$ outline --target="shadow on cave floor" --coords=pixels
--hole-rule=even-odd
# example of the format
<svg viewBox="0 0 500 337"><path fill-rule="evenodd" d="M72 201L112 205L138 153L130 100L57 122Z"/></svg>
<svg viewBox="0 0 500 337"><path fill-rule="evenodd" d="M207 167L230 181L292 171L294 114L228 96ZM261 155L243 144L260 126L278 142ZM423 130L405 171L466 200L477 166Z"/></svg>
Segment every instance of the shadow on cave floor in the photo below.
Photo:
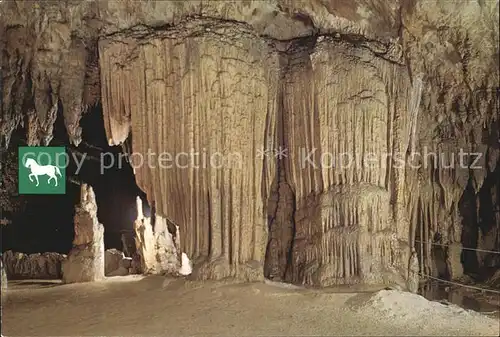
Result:
<svg viewBox="0 0 500 337"><path fill-rule="evenodd" d="M27 279L25 280L11 280L8 285L9 289L14 289L35 288L47 288L62 285L62 281L60 280L41 280Z"/></svg>

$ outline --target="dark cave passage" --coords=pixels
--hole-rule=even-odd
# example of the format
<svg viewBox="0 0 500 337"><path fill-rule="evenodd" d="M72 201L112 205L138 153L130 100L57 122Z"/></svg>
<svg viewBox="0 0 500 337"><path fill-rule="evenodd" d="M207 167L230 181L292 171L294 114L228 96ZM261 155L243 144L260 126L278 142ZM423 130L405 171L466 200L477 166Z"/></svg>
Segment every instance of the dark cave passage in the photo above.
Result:
<svg viewBox="0 0 500 337"><path fill-rule="evenodd" d="M489 173L484 182L482 187L479 191L477 196L479 205L478 212L478 228L479 232L478 239L478 248L483 250L496 252L498 253L492 253L478 252L478 260L480 276L481 281L490 277L500 269L500 235L500 229L497 224L500 222L500 160L499 158L495 170Z"/></svg>
<svg viewBox="0 0 500 337"><path fill-rule="evenodd" d="M500 191L500 161L495 170L488 174L476 195L470 180L459 205L463 221L462 242L463 248L469 248L462 251L462 263L464 267L464 273L469 275L475 278L479 281L483 281L495 273L500 267L500 254L497 253L500 249L500 230L497 225L500 217L499 201Z"/></svg>
<svg viewBox="0 0 500 337"><path fill-rule="evenodd" d="M98 219L105 227L105 249L114 248L122 250L121 233L133 231L133 223L137 216L136 197L140 196L143 201L143 211L146 216L150 216L150 210L144 193L137 187L132 169L123 156L121 162L119 158L122 148L108 145L105 134L101 105L90 110L81 118L80 125L83 129L82 142L78 147L70 146L63 120L62 111L59 112L54 129L54 137L49 146L66 146L69 162L66 171L66 195L20 195L25 203L23 210L12 216L12 224L2 227L2 252L9 250L26 253L51 252L68 253L71 248L74 235L73 219L76 205L80 199L80 183L88 183L94 188L98 210ZM12 139L10 151L15 152L15 159L17 164L17 146L25 146L24 139L16 134ZM101 171L101 158L108 164L115 158L113 167ZM85 158L82 164L82 153Z"/></svg>
<svg viewBox="0 0 500 337"><path fill-rule="evenodd" d="M462 232L462 243L463 247L475 248L477 247L478 233L478 229L475 193L472 184L472 182L469 178L469 182L465 190L459 203L459 208L463 219L462 222L463 227ZM463 250L461 259L464 267L464 274L475 274L478 272L477 259L477 253L473 250Z"/></svg>

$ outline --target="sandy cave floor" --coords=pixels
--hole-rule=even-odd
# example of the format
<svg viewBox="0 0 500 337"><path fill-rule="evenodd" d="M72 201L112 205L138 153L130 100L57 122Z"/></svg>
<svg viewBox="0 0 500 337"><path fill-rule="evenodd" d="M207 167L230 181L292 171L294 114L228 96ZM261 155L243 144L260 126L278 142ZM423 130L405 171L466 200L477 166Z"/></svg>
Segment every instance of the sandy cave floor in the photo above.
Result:
<svg viewBox="0 0 500 337"><path fill-rule="evenodd" d="M283 285L269 283L235 284L216 282L198 282L160 277L127 276L110 278L105 281L95 283L62 285L59 281L23 281L9 282L8 292L2 294L2 335L7 336L98 336L194 336L295 336L370 335L399 336L403 335L480 336L498 336L500 332L500 320L456 307L427 301L421 296L395 291L382 291L374 293L341 293L326 291L299 289Z"/></svg>

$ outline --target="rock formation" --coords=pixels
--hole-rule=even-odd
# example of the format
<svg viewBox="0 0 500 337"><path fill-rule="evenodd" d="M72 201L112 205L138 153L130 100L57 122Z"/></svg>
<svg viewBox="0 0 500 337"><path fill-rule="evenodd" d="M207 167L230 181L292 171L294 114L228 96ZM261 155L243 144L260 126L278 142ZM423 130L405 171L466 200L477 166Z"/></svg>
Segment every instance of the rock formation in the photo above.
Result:
<svg viewBox="0 0 500 337"><path fill-rule="evenodd" d="M75 236L73 243L73 248L69 253L62 265L63 282L70 283L98 281L104 279L105 273L104 226L98 222L97 215L97 207L94 193L92 187L86 184L81 184L81 198L80 203L76 208L74 220Z"/></svg>
<svg viewBox="0 0 500 337"><path fill-rule="evenodd" d="M136 253L135 239L135 235L133 231L128 231L121 234L122 250L126 257L131 257L135 255Z"/></svg>
<svg viewBox="0 0 500 337"><path fill-rule="evenodd" d="M2 256L2 273L6 278L14 280L23 279L62 279L62 262L68 259L66 255L53 252L28 254L7 251ZM105 275L108 276L128 275L130 272L132 258L125 257L123 253L115 249L109 249L105 251Z"/></svg>
<svg viewBox="0 0 500 337"><path fill-rule="evenodd" d="M107 249L105 252L105 276L112 276L117 274L122 275L127 275L129 271L130 265L128 268L124 266L122 260L126 259L123 253L115 249Z"/></svg>
<svg viewBox="0 0 500 337"><path fill-rule="evenodd" d="M138 214L137 218L134 223L136 248L138 255L140 258L141 269L141 273L151 273L155 271L156 263L156 253L154 236L150 218L144 216L142 212L142 203L141 199L137 196L137 206Z"/></svg>
<svg viewBox="0 0 500 337"><path fill-rule="evenodd" d="M493 275L488 279L487 284L492 287L498 289L500 289L500 270L497 270L494 275Z"/></svg>
<svg viewBox="0 0 500 337"><path fill-rule="evenodd" d="M410 292L415 293L417 293L419 288L420 273L419 270L419 262L417 254L415 250L411 252L408 269L407 288Z"/></svg>
<svg viewBox="0 0 500 337"><path fill-rule="evenodd" d="M125 257L123 253L115 249L108 249L105 253L105 276L109 277L116 276L124 276L137 273L132 267L132 258L128 257Z"/></svg>
<svg viewBox="0 0 500 337"><path fill-rule="evenodd" d="M62 274L61 271L61 264L66 259L66 255L53 252L44 253L42 254L38 253L32 254L17 253L10 251L6 251L2 256L2 270L5 270L7 278L12 280L19 279L60 279Z"/></svg>
<svg viewBox="0 0 500 337"><path fill-rule="evenodd" d="M402 182L395 167L386 164L384 155L397 153L408 145L408 136L403 130L408 124L409 78L399 65L375 56L370 52L334 39L324 38L316 41L314 48L296 54L288 60L284 82L283 118L284 146L289 150L284 162L286 182L294 193L294 213L295 233L286 278L293 282L326 286L335 284L364 283L382 283L387 273L405 274L397 266L404 266L408 258L408 232L399 223L394 207L399 201L396 192Z"/></svg>
<svg viewBox="0 0 500 337"><path fill-rule="evenodd" d="M301 1L126 1L72 2L63 4L14 1L0 3L0 45L6 49L3 60L3 111L0 128L4 143L8 143L12 130L23 124L29 144L45 144L50 141L57 109L61 109L70 141L78 145L82 136L78 121L87 108L101 100L109 144L121 144L131 139L132 162L137 183L147 194L149 203L155 206L157 219L137 219L138 241L144 267L160 263L155 257L153 220L163 232L167 221L180 228L179 250L193 261L193 274L200 278L258 280L264 277L317 286L359 283L403 283L408 276L410 252L416 251L421 275L438 275L441 264L450 279L462 275L461 263L482 268L500 263L492 254L478 254L465 248L499 249L500 212L494 211L500 194L499 105L498 97L499 25L499 1L358 0L346 1L307 0Z"/></svg>
<svg viewBox="0 0 500 337"><path fill-rule="evenodd" d="M138 216L134 224L136 235L136 247L141 263L141 268L140 272L146 274L173 274L177 272L180 267L180 258L178 254L178 244L174 239L173 235L169 231L167 225L167 220L154 214L153 217L145 217L142 211L142 200L137 196L137 209ZM178 237L178 230L176 227L176 237Z"/></svg>

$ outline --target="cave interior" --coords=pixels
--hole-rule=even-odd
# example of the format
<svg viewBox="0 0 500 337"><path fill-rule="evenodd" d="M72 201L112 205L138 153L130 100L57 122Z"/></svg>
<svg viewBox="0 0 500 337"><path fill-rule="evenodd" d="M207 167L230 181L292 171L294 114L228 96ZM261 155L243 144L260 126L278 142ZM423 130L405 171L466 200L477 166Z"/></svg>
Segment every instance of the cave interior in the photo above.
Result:
<svg viewBox="0 0 500 337"><path fill-rule="evenodd" d="M271 14L260 10L249 11L252 20L187 15L192 8L175 9L185 14L174 25L171 18L132 24L114 21L119 15L100 21L99 16L107 13L85 7L75 29L41 13L59 13L61 8L48 4L41 6L26 27L16 21L19 15L6 16L5 32L2 36L2 92L1 149L3 174L3 202L17 205L1 212L10 224L2 226L2 250L28 253L57 252L66 254L73 248L75 210L81 202L81 184L91 185L95 193L98 221L104 225L104 248L122 249L121 233L132 232L140 213L151 220L154 232L168 228L168 233L181 240L174 246L194 263L193 276L203 279L235 278L250 281L264 278L311 286L384 283L404 284L412 272L412 258L417 260L418 273L450 280L466 275L484 281L500 268L500 167L498 81L498 45L486 43L477 29L434 29L435 24L422 23L416 4L401 7L399 14L367 21L374 34L361 34L352 26L339 23L339 30L319 29L323 20L280 8ZM67 170L67 190L65 195L18 195L4 183L15 181L18 145L66 146L68 154L88 154L80 171L72 160ZM144 166L132 170L133 162L118 160L101 175L102 153L112 153L115 159L132 150L141 154L150 149L172 153L185 151L192 147L212 153L241 153L242 168L161 170ZM344 169L326 164L319 152L363 154L404 154L405 164L416 150L429 149L443 153L448 160L460 149L481 154L481 169L450 167L397 168L395 158L386 158L382 167L367 167L363 159ZM262 149L287 149L287 155L254 157ZM301 152L314 150L309 167L300 167ZM430 29L425 38L400 27L412 26ZM494 36L496 20L487 18L480 22ZM5 11L21 11L29 9L8 4ZM231 11L213 9L215 13L239 16ZM268 19L281 28L272 30L265 23ZM142 212L137 211L137 196L142 200ZM130 16L142 12L141 3Z"/></svg>

